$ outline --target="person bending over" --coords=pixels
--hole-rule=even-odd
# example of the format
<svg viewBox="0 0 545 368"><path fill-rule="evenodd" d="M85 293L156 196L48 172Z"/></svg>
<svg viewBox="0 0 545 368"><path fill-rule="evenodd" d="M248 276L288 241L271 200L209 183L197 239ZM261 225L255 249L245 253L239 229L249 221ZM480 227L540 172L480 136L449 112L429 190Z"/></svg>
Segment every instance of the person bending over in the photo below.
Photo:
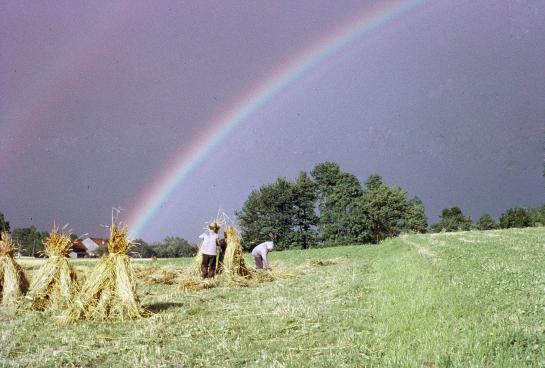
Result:
<svg viewBox="0 0 545 368"><path fill-rule="evenodd" d="M252 250L252 254L254 257L256 268L258 271L263 269L266 270L271 270L267 257L268 253L272 251L274 246L273 241L267 241L258 245Z"/></svg>

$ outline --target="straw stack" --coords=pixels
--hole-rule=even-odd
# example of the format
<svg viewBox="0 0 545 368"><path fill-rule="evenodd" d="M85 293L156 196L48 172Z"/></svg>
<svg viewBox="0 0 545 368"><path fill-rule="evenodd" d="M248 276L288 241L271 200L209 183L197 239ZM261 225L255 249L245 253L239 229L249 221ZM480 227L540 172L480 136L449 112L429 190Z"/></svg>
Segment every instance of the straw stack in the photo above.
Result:
<svg viewBox="0 0 545 368"><path fill-rule="evenodd" d="M186 270L183 275L182 281L179 286L180 289L186 291L195 291L209 288L215 286L212 284L203 282L201 275L202 252L200 247L198 252L195 256L190 266Z"/></svg>
<svg viewBox="0 0 545 368"><path fill-rule="evenodd" d="M199 247L198 251L189 267L187 269L184 276L187 278L196 278L200 279L201 277L201 268L202 260L203 256L201 247Z"/></svg>
<svg viewBox="0 0 545 368"><path fill-rule="evenodd" d="M68 233L61 231L57 228L54 228L50 235L44 242L44 253L48 257L45 263L40 267L32 281L27 298L32 300L32 307L39 310L58 310L67 308L71 303L77 291L77 277L74 269L67 259L67 256L71 248L72 242Z"/></svg>
<svg viewBox="0 0 545 368"><path fill-rule="evenodd" d="M133 269L128 254L131 245L127 238L128 229L112 223L110 239L108 245L108 254L100 259L96 267L87 278L77 299L68 313L67 321L72 322L79 319L130 319L142 317L147 313L140 305L136 292L136 284Z"/></svg>
<svg viewBox="0 0 545 368"><path fill-rule="evenodd" d="M247 278L251 277L251 271L245 264L243 254L243 250L240 242L240 238L234 226L230 225L226 229L227 237L227 246L223 262L223 268L226 277L243 277Z"/></svg>
<svg viewBox="0 0 545 368"><path fill-rule="evenodd" d="M0 303L4 306L14 304L19 297L25 294L28 288L28 280L21 266L14 261L14 254L16 249L7 232L2 232L0 243Z"/></svg>

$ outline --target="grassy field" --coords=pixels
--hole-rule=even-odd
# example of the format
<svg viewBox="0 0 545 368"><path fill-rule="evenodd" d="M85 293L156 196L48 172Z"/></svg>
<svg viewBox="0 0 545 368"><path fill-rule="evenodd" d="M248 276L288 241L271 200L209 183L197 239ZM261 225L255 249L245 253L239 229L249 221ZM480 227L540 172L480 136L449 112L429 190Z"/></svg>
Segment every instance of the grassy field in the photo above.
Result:
<svg viewBox="0 0 545 368"><path fill-rule="evenodd" d="M140 281L138 291L143 302L154 314L149 318L124 322L82 322L72 325L62 325L47 313L0 308L0 367L99 366L145 366L160 367L183 366L222 367L231 366L272 367L360 366L381 367L491 367L545 366L545 227L520 230L414 235L393 239L376 246L352 246L301 251L274 252L270 255L274 266L292 270L297 276L243 288L215 288L193 292L182 292L174 285L158 285ZM157 261L163 268L186 268L191 259ZM333 260L335 264L320 266L311 263L308 259ZM80 271L93 265L92 261L77 261ZM151 261L139 261L139 265L149 265ZM28 266L35 271L37 263Z"/></svg>

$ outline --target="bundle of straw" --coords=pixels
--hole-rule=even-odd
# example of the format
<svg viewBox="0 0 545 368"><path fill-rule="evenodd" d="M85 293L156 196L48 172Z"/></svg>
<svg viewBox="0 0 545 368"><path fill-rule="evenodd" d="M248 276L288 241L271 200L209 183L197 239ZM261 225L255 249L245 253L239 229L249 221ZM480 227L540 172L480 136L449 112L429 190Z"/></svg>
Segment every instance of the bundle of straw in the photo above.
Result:
<svg viewBox="0 0 545 368"><path fill-rule="evenodd" d="M192 262L189 266L184 274L185 279L186 278L193 278L200 279L201 277L201 267L203 255L202 254L202 250L200 246L199 249Z"/></svg>
<svg viewBox="0 0 545 368"><path fill-rule="evenodd" d="M28 290L28 280L21 266L14 261L14 254L16 249L7 232L2 232L0 243L0 303L5 306L12 304Z"/></svg>
<svg viewBox="0 0 545 368"><path fill-rule="evenodd" d="M203 281L201 275L202 252L200 247L192 262L183 274L183 277L180 285L179 286L181 290L188 291L195 291L210 288L212 285Z"/></svg>
<svg viewBox="0 0 545 368"><path fill-rule="evenodd" d="M238 276L245 277L251 277L251 271L245 264L243 254L243 250L240 242L240 238L234 226L230 225L226 229L227 237L227 245L223 262L223 266L224 272L227 277L234 277Z"/></svg>
<svg viewBox="0 0 545 368"><path fill-rule="evenodd" d="M142 317L147 313L140 305L136 292L136 284L133 269L128 254L131 245L127 238L128 231L127 227L119 227L112 223L110 239L108 245L108 254L100 259L98 264L88 277L83 285L79 295L70 309L66 319L68 323L80 319L119 319L123 320Z"/></svg>
<svg viewBox="0 0 545 368"><path fill-rule="evenodd" d="M39 310L57 310L66 308L70 305L77 291L77 277L74 269L66 257L70 251L72 243L69 234L55 227L50 235L44 242L44 253L48 257L46 261L39 269L31 284L27 298L32 300L32 307Z"/></svg>

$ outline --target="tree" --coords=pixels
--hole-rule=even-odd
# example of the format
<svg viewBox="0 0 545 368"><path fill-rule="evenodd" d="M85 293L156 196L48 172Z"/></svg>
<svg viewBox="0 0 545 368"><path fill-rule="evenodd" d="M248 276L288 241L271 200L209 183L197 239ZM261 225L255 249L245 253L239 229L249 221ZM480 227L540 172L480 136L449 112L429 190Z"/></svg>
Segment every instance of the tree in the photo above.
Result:
<svg viewBox="0 0 545 368"><path fill-rule="evenodd" d="M532 226L545 226L545 205L542 205L542 206L528 210L529 216L530 214Z"/></svg>
<svg viewBox="0 0 545 368"><path fill-rule="evenodd" d="M426 233L428 226L428 222L423 202L421 201L419 197L415 196L408 201L405 213L405 215L402 220L401 229L404 231L412 233Z"/></svg>
<svg viewBox="0 0 545 368"><path fill-rule="evenodd" d="M352 174L341 172L338 164L330 162L325 162L315 166L311 173L318 189L318 205L320 213L319 228L319 237L322 242L329 243L350 243L362 241L362 234L361 221L358 221L356 210L357 204L363 193L359 180Z"/></svg>
<svg viewBox="0 0 545 368"><path fill-rule="evenodd" d="M315 166L311 173L313 179L316 184L318 191L319 225L319 237L322 242L335 242L338 231L337 228L337 220L335 212L335 206L332 193L340 178L341 174L340 168L338 164L331 162L325 162Z"/></svg>
<svg viewBox="0 0 545 368"><path fill-rule="evenodd" d="M528 227L532 226L532 219L529 213L526 209L522 208L511 208L501 215L500 220L500 228L521 228Z"/></svg>
<svg viewBox="0 0 545 368"><path fill-rule="evenodd" d="M293 214L293 224L297 230L297 237L296 241L301 244L302 248L306 249L316 244L316 239L314 227L318 225L319 218L316 214L315 208L318 195L316 184L310 179L306 172L301 172L292 187L292 197L294 209Z"/></svg>
<svg viewBox="0 0 545 368"><path fill-rule="evenodd" d="M406 197L406 193L399 187L395 186L389 187L384 183L379 175L371 175L366 182L360 204L361 217L367 229L370 240L375 243L378 243L386 238L395 236L399 234L407 217L409 205Z"/></svg>
<svg viewBox="0 0 545 368"><path fill-rule="evenodd" d="M46 232L41 232L37 230L35 226L24 228L16 228L13 232L12 237L14 241L18 245L20 254L24 256L28 256L39 257L43 256L44 245L43 244L44 239L50 235Z"/></svg>
<svg viewBox="0 0 545 368"><path fill-rule="evenodd" d="M476 228L479 230L490 230L497 229L498 225L495 220L494 220L490 214L484 214L484 215L480 217L478 221L476 223Z"/></svg>
<svg viewBox="0 0 545 368"><path fill-rule="evenodd" d="M319 222L316 214L317 186L309 177L306 172L301 172L295 181L290 181L283 177L278 178L275 183L265 185L253 191L245 202L241 210L236 212L242 229L243 247L248 250L258 243L268 239L271 233L277 250L300 246L304 249L314 246L316 242L315 228Z"/></svg>
<svg viewBox="0 0 545 368"><path fill-rule="evenodd" d="M141 258L150 258L157 255L154 249L146 242L142 239L135 239L133 242L133 246L130 250L129 255L131 256L135 256Z"/></svg>
<svg viewBox="0 0 545 368"><path fill-rule="evenodd" d="M335 186L341 174L340 168L338 164L331 162L326 162L316 165L312 171L311 174L316 184L318 190L320 194L320 201L322 202L325 196L327 196Z"/></svg>
<svg viewBox="0 0 545 368"><path fill-rule="evenodd" d="M3 213L0 212L0 233L5 231L9 233L10 231L10 225L9 221L6 220Z"/></svg>
<svg viewBox="0 0 545 368"><path fill-rule="evenodd" d="M295 207L293 203L293 184L289 182L286 178L280 177L275 183L262 186L259 190L254 190L245 202L241 210L236 212L236 215L239 220L241 227L243 240L242 245L245 249L249 250L258 243L264 241L269 238L269 234L273 234L273 240L277 249L286 249L292 246L297 237L294 231L294 223Z"/></svg>
<svg viewBox="0 0 545 368"><path fill-rule="evenodd" d="M443 209L442 213L440 217L440 221L436 223L431 226L431 232L439 232L444 231L448 232L457 231L467 231L471 229L472 225L472 221L470 217L464 215L462 211L459 207L456 206L448 209Z"/></svg>
<svg viewBox="0 0 545 368"><path fill-rule="evenodd" d="M149 244L141 240L134 241L140 244L133 249L138 252L142 258L149 258L155 256L161 258L191 257L196 254L196 249L186 240L182 238L169 236L162 241Z"/></svg>

